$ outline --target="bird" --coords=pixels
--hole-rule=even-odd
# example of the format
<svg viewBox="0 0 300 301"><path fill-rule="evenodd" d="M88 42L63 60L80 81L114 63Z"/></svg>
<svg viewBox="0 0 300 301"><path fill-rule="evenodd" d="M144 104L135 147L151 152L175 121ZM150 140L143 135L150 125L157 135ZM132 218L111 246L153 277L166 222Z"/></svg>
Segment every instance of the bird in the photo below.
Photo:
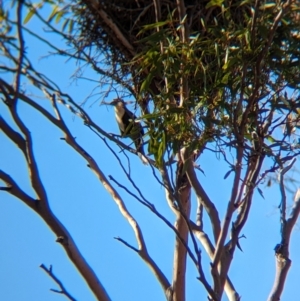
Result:
<svg viewBox="0 0 300 301"><path fill-rule="evenodd" d="M128 137L134 142L137 153L141 154L141 158L144 163L148 163L144 153L143 142L144 131L142 126L140 122L136 120L137 118L134 113L133 113L127 108L124 100L120 98L117 98L109 103L105 103L114 107L115 115L116 120L120 130L121 137L125 138Z"/></svg>

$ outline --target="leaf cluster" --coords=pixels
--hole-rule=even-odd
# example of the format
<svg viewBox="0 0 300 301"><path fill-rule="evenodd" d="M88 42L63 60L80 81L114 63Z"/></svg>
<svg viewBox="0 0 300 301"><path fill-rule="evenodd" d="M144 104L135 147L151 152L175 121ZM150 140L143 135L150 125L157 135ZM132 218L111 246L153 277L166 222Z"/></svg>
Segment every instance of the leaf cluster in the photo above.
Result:
<svg viewBox="0 0 300 301"><path fill-rule="evenodd" d="M176 17L176 12L169 14L167 20L144 26L138 36L144 36L140 41L142 50L132 61L132 65L139 75L146 74L140 86L138 98L143 98L149 92L153 101L153 113L144 117L147 121L152 120L149 132L150 138L149 151L161 158L163 150L170 148L175 152L183 145L191 145L195 150L210 141L226 147L234 147L239 143L246 143L249 149L253 143L251 133L256 131L262 139L266 138L270 141L278 141L278 128L285 127L288 131L282 142L294 132L299 122L299 111L297 103L299 103L299 50L296 45L299 45L298 22L293 16L300 8L294 3L277 25L276 18L280 12L278 6L267 4L257 7L255 12L252 1L242 1L233 5L222 1L208 4L206 8L217 7L221 11L214 19L212 23L201 19L202 31L191 32L188 41L184 43L180 38L180 30L182 25ZM180 87L182 78L186 78L189 88L189 94L182 106L178 107L180 102ZM273 154L272 149L276 146L272 144L263 146L268 154ZM283 149L293 151L293 145L286 144ZM271 121L272 127L269 132L265 126ZM160 93L152 89L154 83ZM237 10L242 17L233 15ZM287 87L291 88L290 93L285 92ZM276 114L276 120L272 119Z"/></svg>

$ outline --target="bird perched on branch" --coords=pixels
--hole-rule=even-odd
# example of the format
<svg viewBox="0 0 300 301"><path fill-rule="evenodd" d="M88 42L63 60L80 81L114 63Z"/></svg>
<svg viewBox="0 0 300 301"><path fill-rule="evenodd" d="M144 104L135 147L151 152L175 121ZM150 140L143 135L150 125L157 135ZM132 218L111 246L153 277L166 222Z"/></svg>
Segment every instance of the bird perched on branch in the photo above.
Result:
<svg viewBox="0 0 300 301"><path fill-rule="evenodd" d="M126 104L123 99L119 98L115 98L111 103L104 103L109 105L114 106L115 113L115 117L119 127L122 137L129 137L134 143L136 149L144 164L148 163L146 158L144 156L143 141L144 131L142 126L140 122L136 120L137 118L126 106Z"/></svg>

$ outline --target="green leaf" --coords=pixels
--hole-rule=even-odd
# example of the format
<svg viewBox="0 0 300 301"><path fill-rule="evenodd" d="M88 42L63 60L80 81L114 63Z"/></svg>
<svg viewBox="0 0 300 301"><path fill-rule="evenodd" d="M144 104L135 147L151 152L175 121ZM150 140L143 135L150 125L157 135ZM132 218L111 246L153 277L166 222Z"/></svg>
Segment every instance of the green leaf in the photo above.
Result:
<svg viewBox="0 0 300 301"><path fill-rule="evenodd" d="M166 37L167 35L167 30L166 30L163 29L158 32L156 32L150 35L148 35L138 41L138 43L142 44L145 43L149 43L151 44L156 43L160 41Z"/></svg>
<svg viewBox="0 0 300 301"><path fill-rule="evenodd" d="M142 30L139 32L137 36L138 36L142 33L148 30L158 28L163 26L169 23L171 21L167 20L165 21L161 21L156 23L145 25L144 25Z"/></svg>
<svg viewBox="0 0 300 301"><path fill-rule="evenodd" d="M74 21L71 19L70 19L68 31L69 33L73 33L72 32L74 28Z"/></svg>
<svg viewBox="0 0 300 301"><path fill-rule="evenodd" d="M23 24L27 24L33 16L35 13L37 9L41 9L43 7L44 3L45 2L41 2L33 5L31 5L33 6L29 8L29 12L28 13L24 19Z"/></svg>
<svg viewBox="0 0 300 301"><path fill-rule="evenodd" d="M241 6L249 4L252 4L252 0L245 0L243 1L238 5Z"/></svg>
<svg viewBox="0 0 300 301"><path fill-rule="evenodd" d="M146 114L141 117L144 119L148 119L149 120L154 119L162 115L160 112L158 113Z"/></svg>
<svg viewBox="0 0 300 301"><path fill-rule="evenodd" d="M228 84L229 77L231 76L231 73L229 72L225 74L222 78L221 83L226 85L227 84Z"/></svg>
<svg viewBox="0 0 300 301"><path fill-rule="evenodd" d="M268 137L267 135L267 140L271 142L272 143L276 142L276 141L273 137L269 135Z"/></svg>
<svg viewBox="0 0 300 301"><path fill-rule="evenodd" d="M205 8L207 9L214 6L218 6L221 7L224 1L225 0L212 0L206 4Z"/></svg>
<svg viewBox="0 0 300 301"><path fill-rule="evenodd" d="M144 25L142 30L141 30L142 32L150 29L161 27L169 23L170 21L168 20L166 21L162 21L146 25Z"/></svg>
<svg viewBox="0 0 300 301"><path fill-rule="evenodd" d="M235 66L236 68L236 66L239 62L239 59L236 57L234 57L230 59L222 66L223 71L224 70L225 71L231 67L231 66Z"/></svg>
<svg viewBox="0 0 300 301"><path fill-rule="evenodd" d="M162 138L159 145L157 155L157 163L160 165L162 165L163 159L164 153L165 155L166 145L166 136L164 130L162 133Z"/></svg>
<svg viewBox="0 0 300 301"><path fill-rule="evenodd" d="M27 24L33 16L35 14L35 10L34 8L30 8L28 13L24 19L23 24Z"/></svg>
<svg viewBox="0 0 300 301"><path fill-rule="evenodd" d="M274 2L269 2L271 3L266 3L260 6L260 9L264 9L262 10L267 9L277 6L275 5L278 5Z"/></svg>
<svg viewBox="0 0 300 301"><path fill-rule="evenodd" d="M142 84L140 89L140 93L145 92L147 92L149 89L149 85L151 84L153 77L153 73L155 72L150 72L145 79Z"/></svg>
<svg viewBox="0 0 300 301"><path fill-rule="evenodd" d="M148 153L151 154L155 155L156 154L158 149L158 145L157 140L152 137L151 137L148 144Z"/></svg>
<svg viewBox="0 0 300 301"><path fill-rule="evenodd" d="M65 30L70 21L70 19L66 19L63 23L62 27L62 31L66 31Z"/></svg>
<svg viewBox="0 0 300 301"><path fill-rule="evenodd" d="M64 16L65 12L62 10L63 11L59 11L56 16L55 21L56 24L58 24L61 18Z"/></svg>
<svg viewBox="0 0 300 301"><path fill-rule="evenodd" d="M59 6L57 5L56 4L53 8L53 9L48 19L48 22L51 22L56 15L59 9Z"/></svg>

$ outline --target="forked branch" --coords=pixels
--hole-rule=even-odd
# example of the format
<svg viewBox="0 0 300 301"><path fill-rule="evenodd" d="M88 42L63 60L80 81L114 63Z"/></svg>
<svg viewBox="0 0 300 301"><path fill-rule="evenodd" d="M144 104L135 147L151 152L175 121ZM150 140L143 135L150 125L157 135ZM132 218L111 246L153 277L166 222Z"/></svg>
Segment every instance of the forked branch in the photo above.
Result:
<svg viewBox="0 0 300 301"><path fill-rule="evenodd" d="M59 294L65 295L68 299L72 301L76 301L76 299L71 296L71 295L66 289L63 284L54 274L52 269L52 265L48 268L43 264L41 264L40 267L56 282L60 289L61 290L53 289L49 289L52 291Z"/></svg>
<svg viewBox="0 0 300 301"><path fill-rule="evenodd" d="M289 216L286 220L286 197L283 178L285 173L292 167L296 160L295 157L287 166L280 171L279 177L280 181L281 203L281 242L275 246L275 250L276 272L274 283L270 294L267 301L275 301L280 300L284 287L287 275L292 262L289 256L289 249L290 239L291 233L298 218L300 211L300 189L297 190L294 200L294 203Z"/></svg>

